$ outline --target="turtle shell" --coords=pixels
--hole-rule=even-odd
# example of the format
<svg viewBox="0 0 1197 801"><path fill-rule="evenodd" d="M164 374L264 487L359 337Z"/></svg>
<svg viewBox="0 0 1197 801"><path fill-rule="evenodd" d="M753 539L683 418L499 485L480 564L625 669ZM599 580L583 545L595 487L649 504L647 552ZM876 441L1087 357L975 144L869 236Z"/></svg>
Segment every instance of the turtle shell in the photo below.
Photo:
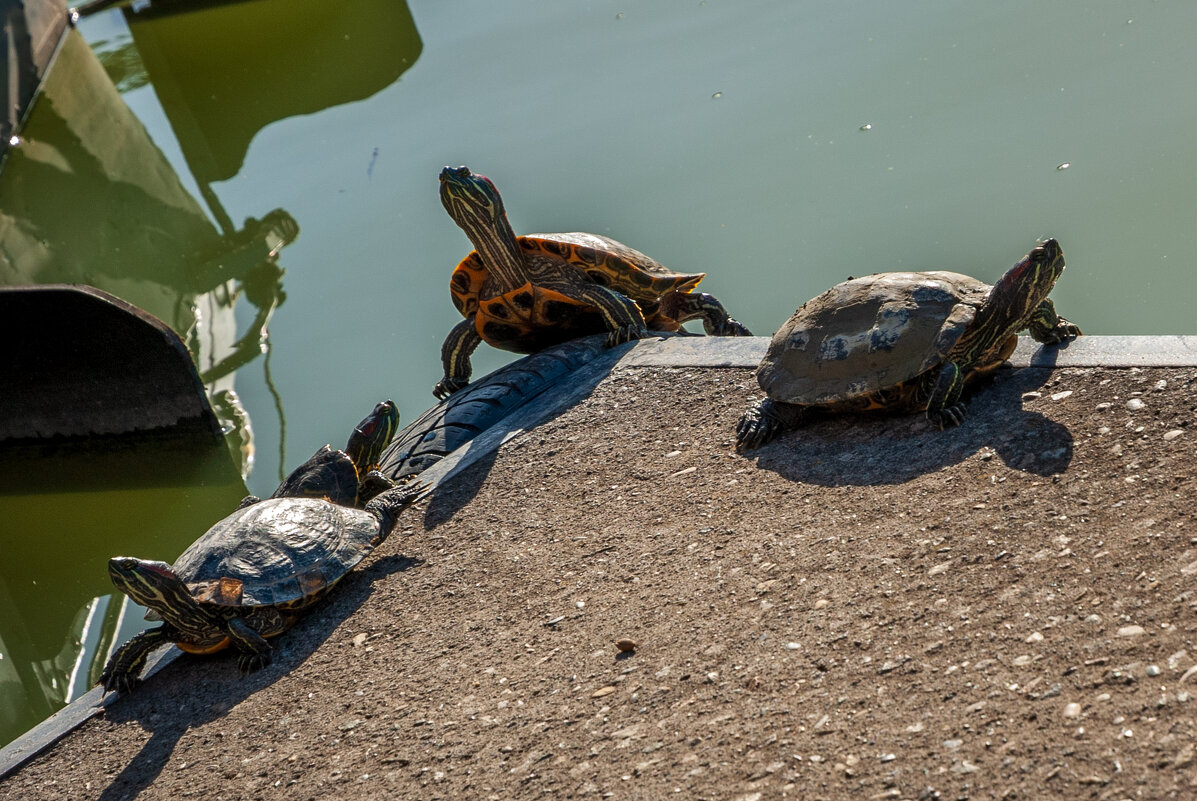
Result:
<svg viewBox="0 0 1197 801"><path fill-rule="evenodd" d="M373 550L379 531L378 519L364 511L310 498L280 498L261 501L241 508L217 523L183 553L172 567L198 602L227 607L266 606L304 607L318 598Z"/></svg>
<svg viewBox="0 0 1197 801"><path fill-rule="evenodd" d="M580 232L533 234L516 238L527 262L541 262L541 269L530 269L529 274L545 276L545 280L536 279L516 289L503 293L489 290L489 273L476 250L470 253L455 269L449 285L455 307L465 317L476 313L477 330L484 340L497 347L520 352L532 352L573 338L608 330L599 311L559 290L569 285L568 275L560 282L549 280L555 268L576 269L581 275L573 277L606 286L637 302L650 328L667 331L679 330L681 324L661 311L660 297L671 291L691 292L706 275L676 273L645 254L608 237Z"/></svg>
<svg viewBox="0 0 1197 801"><path fill-rule="evenodd" d="M325 444L309 460L301 465L289 475L272 494L271 498L300 497L323 499L348 506L354 505L359 491L359 477L357 469L352 460L345 452Z"/></svg>
<svg viewBox="0 0 1197 801"><path fill-rule="evenodd" d="M971 323L991 289L989 285L959 273L935 271L883 273L845 281L804 304L775 334L756 374L760 385L772 399L797 404L827 404L849 401L899 386L943 362L944 358Z"/></svg>

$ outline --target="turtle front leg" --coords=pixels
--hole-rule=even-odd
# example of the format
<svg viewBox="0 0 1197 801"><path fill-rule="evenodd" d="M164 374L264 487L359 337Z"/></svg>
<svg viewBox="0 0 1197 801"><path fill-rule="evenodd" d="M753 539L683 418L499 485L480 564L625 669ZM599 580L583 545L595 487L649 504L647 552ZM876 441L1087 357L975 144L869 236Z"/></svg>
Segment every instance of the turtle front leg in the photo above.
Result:
<svg viewBox="0 0 1197 801"><path fill-rule="evenodd" d="M577 299L594 307L600 312L610 332L605 343L609 347L613 347L622 343L646 337L648 332L643 314L638 305L633 300L618 292L597 284L589 284L575 288L576 292L570 291Z"/></svg>
<svg viewBox="0 0 1197 801"><path fill-rule="evenodd" d="M959 426L965 419L966 406L961 399L965 382L965 373L956 362L946 362L943 366L930 389L926 405L926 416L929 422L943 430L949 427ZM916 397L922 394L916 392Z"/></svg>
<svg viewBox="0 0 1197 801"><path fill-rule="evenodd" d="M356 506L362 507L379 494L396 486L394 482L379 470L375 469L370 471L360 480Z"/></svg>
<svg viewBox="0 0 1197 801"><path fill-rule="evenodd" d="M273 650L265 638L261 635L242 618L235 617L228 621L228 633L233 646L241 652L238 661L238 666L241 673L246 674L254 672L267 666L272 662ZM280 616L278 624L280 630L285 627ZM277 614L277 610L272 610Z"/></svg>
<svg viewBox="0 0 1197 801"><path fill-rule="evenodd" d="M661 301L662 311L680 323L701 317L706 334L713 336L753 336L747 327L730 317L721 302L710 294L674 291L665 294Z"/></svg>
<svg viewBox="0 0 1197 801"><path fill-rule="evenodd" d="M107 693L114 691L122 693L130 692L140 684L140 675L150 654L159 647L173 642L171 629L165 625L138 633L113 653L100 676L99 681Z"/></svg>
<svg viewBox="0 0 1197 801"><path fill-rule="evenodd" d="M379 526L377 534L371 542L372 548L382 543L392 532L402 511L420 497L429 488L425 482L416 481L404 485L396 486L379 494L364 507L365 511L376 518Z"/></svg>
<svg viewBox="0 0 1197 801"><path fill-rule="evenodd" d="M445 376L434 386L433 394L440 401L469 384L472 371L470 363L470 356L482 340L476 329L474 315L472 314L452 329L442 345L442 362Z"/></svg>
<svg viewBox="0 0 1197 801"><path fill-rule="evenodd" d="M1051 299L1044 299L1032 315L1028 324L1030 336L1037 341L1046 344L1058 344L1064 341L1073 339L1082 334L1079 327L1058 315Z"/></svg>
<svg viewBox="0 0 1197 801"><path fill-rule="evenodd" d="M807 419L809 409L805 406L781 402L766 398L751 405L738 423L736 433L737 449L755 449L767 443L783 431L796 428Z"/></svg>

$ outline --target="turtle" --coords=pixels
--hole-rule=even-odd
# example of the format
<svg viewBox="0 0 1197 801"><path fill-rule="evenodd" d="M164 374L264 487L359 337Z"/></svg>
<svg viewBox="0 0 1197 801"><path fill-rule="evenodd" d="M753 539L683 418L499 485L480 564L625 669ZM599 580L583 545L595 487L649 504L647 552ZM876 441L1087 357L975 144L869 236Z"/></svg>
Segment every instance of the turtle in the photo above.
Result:
<svg viewBox="0 0 1197 801"><path fill-rule="evenodd" d="M1049 238L1037 245L991 286L967 275L944 271L881 273L845 281L802 305L774 335L755 375L767 398L753 404L737 423L737 448L758 448L782 431L800 426L815 411L853 412L880 409L911 412L924 410L929 423L942 429L961 424L966 414L961 392L967 382L1001 366L1017 346L1017 332L1027 329L1037 342L1055 345L1081 335L1080 328L1058 315L1048 295L1066 265L1058 241Z"/></svg>
<svg viewBox="0 0 1197 801"><path fill-rule="evenodd" d="M442 400L470 382L470 355L483 340L499 349L528 354L583 335L607 332L607 347L647 336L648 330L677 331L685 321L700 318L708 335L752 336L746 327L730 317L720 302L709 294L693 292L706 273L676 273L643 253L608 237L584 232L538 233L517 237L508 221L501 196L490 179L462 166L444 168L439 175L442 205L476 248L456 266L450 281L451 300L465 319L451 330L441 347L444 376L435 386L433 395Z"/></svg>
<svg viewBox="0 0 1197 801"><path fill-rule="evenodd" d="M392 532L401 510L414 501L424 488L418 481L395 487L376 470L380 455L395 433L399 416L392 401L384 401L356 427L344 452L324 446L288 477L268 500L248 495L235 511L214 525L171 564L122 556L111 558L107 569L115 586L134 601L148 608L147 618L161 620L163 625L141 632L115 651L98 679L106 691L126 692L135 688L150 652L171 642L188 653L207 654L232 646L240 651L239 668L245 674L269 665L273 649L266 639L281 634Z"/></svg>

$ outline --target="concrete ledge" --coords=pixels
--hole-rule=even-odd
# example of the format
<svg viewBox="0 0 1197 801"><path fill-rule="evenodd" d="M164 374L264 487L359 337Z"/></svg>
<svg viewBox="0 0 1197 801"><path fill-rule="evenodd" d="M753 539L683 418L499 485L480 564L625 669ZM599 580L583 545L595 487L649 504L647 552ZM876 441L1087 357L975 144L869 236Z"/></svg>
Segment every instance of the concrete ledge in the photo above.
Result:
<svg viewBox="0 0 1197 801"><path fill-rule="evenodd" d="M1010 360L1013 367L1180 367L1197 366L1197 335L1181 336L1085 336L1059 347L1045 347L1026 336L1020 337L1018 347ZM726 338L700 337L671 337L663 339L646 339L636 342L630 352L621 359L615 367L755 367L764 356L770 340L766 337Z"/></svg>
<svg viewBox="0 0 1197 801"><path fill-rule="evenodd" d="M758 364L768 346L768 337L722 338L672 336L643 340L614 348L569 374L561 392L544 392L420 475L429 486L428 494L470 465L492 456L504 442L553 418L585 398L606 375L622 367L752 368ZM1197 336L1164 336L1112 337L1086 336L1062 348L1045 348L1023 336L1011 362L1016 367L1103 367L1108 368L1155 367L1197 367ZM97 687L0 750L0 778L3 778L74 730L118 697L104 697ZM181 653L174 648L156 653L146 676L170 663Z"/></svg>
<svg viewBox="0 0 1197 801"><path fill-rule="evenodd" d="M96 686L0 750L0 780L12 773L99 713L109 704L119 697L114 694L106 694L102 687ZM148 678L182 655L182 651L174 647L151 654L142 676L143 680Z"/></svg>

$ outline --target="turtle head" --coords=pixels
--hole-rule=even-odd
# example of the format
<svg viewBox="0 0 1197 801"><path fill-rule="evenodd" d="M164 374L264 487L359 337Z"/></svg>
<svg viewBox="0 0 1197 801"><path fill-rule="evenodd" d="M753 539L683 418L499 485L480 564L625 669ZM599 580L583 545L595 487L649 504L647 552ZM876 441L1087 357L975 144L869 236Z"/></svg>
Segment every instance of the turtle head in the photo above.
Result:
<svg viewBox="0 0 1197 801"><path fill-rule="evenodd" d="M523 285L528 279L524 269L522 251L507 217L502 200L493 183L486 177L472 172L465 166L454 168L446 166L440 173L440 194L442 203L450 216L470 239L488 272L502 290L513 289Z"/></svg>
<svg viewBox="0 0 1197 801"><path fill-rule="evenodd" d="M1055 239L1049 239L1038 244L1025 256L1005 273L995 284L990 294L987 306L1015 323L1022 322L1019 327L1025 327L1025 323L1048 295L1066 266L1061 248Z"/></svg>
<svg viewBox="0 0 1197 801"><path fill-rule="evenodd" d="M158 561L143 560L130 557L115 557L110 559L108 568L111 579L115 586L137 603L158 613L164 621L183 631L196 631L210 626L209 617L205 615L184 584L168 564Z"/></svg>
<svg viewBox="0 0 1197 801"><path fill-rule="evenodd" d="M500 221L506 218L504 206L498 191L488 177L471 172L465 165L455 168L445 166L440 174L440 194L442 203L449 214L469 235L474 227L493 227Z"/></svg>
<svg viewBox="0 0 1197 801"><path fill-rule="evenodd" d="M396 406L390 399L377 404L372 412L356 426L346 445L346 452L361 475L378 466L382 453L392 440L397 430L400 416Z"/></svg>

